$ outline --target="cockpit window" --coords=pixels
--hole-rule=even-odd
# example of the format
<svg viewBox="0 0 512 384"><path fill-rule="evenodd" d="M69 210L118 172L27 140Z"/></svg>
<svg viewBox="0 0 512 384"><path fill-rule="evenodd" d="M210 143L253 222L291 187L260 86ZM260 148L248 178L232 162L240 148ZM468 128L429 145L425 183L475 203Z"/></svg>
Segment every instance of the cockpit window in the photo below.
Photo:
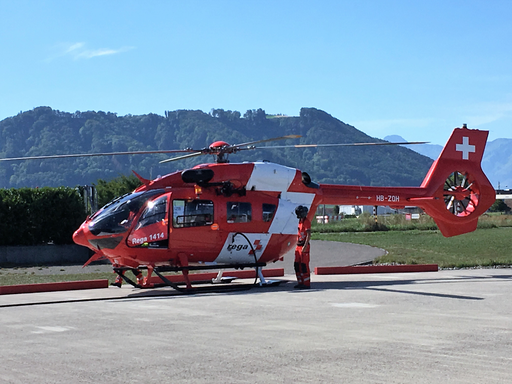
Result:
<svg viewBox="0 0 512 384"><path fill-rule="evenodd" d="M132 223L134 218L137 214L143 205L148 199L164 192L163 189L132 193L120 197L114 200L101 209L92 219L88 227L90 231L93 235L98 236L122 233L128 230Z"/></svg>
<svg viewBox="0 0 512 384"><path fill-rule="evenodd" d="M213 218L214 208L212 200L185 200L177 199L173 201L173 226L176 228L190 227L210 225L213 223Z"/></svg>
<svg viewBox="0 0 512 384"><path fill-rule="evenodd" d="M167 195L165 195L156 199L152 201L148 202L147 206L142 214L139 219L135 229L136 230L161 221L165 220L167 217Z"/></svg>

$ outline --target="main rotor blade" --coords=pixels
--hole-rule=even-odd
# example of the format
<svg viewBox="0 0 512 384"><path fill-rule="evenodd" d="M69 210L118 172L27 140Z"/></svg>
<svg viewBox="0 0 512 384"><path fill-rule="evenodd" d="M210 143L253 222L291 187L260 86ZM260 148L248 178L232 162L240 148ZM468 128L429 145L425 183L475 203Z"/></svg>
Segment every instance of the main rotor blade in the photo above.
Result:
<svg viewBox="0 0 512 384"><path fill-rule="evenodd" d="M274 146L267 146L255 147L252 149L273 149L294 148L307 148L326 147L349 146L378 146L401 145L405 145L426 144L430 142L372 142L368 143L351 143L329 144L302 144L296 145Z"/></svg>
<svg viewBox="0 0 512 384"><path fill-rule="evenodd" d="M279 140L288 139L293 139L303 137L300 135L287 135L285 136L268 139L260 140L249 142L233 145L230 146L232 147L236 147L247 146L265 142L275 141Z"/></svg>
<svg viewBox="0 0 512 384"><path fill-rule="evenodd" d="M197 152L193 153L168 159L160 161L159 163L164 163L174 161L197 156L203 155L203 152Z"/></svg>
<svg viewBox="0 0 512 384"><path fill-rule="evenodd" d="M53 155L31 156L24 157L6 158L1 158L0 161L30 160L40 160L47 159L66 158L88 157L103 156L126 155L148 154L177 153L189 152L192 150L155 150L151 151L139 151L119 152L97 153L73 154Z"/></svg>

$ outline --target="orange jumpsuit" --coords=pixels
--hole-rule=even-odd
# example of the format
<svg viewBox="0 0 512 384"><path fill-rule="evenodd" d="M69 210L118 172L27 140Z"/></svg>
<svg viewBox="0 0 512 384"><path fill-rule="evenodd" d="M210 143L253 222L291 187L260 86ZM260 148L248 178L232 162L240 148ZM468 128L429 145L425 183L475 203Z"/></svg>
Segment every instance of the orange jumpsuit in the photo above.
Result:
<svg viewBox="0 0 512 384"><path fill-rule="evenodd" d="M308 288L310 287L310 270L309 266L310 260L310 247L309 240L311 228L311 222L306 218L299 219L298 230L297 245L295 251L295 258L294 267L297 279L298 285ZM307 240L307 244L303 251L304 245Z"/></svg>

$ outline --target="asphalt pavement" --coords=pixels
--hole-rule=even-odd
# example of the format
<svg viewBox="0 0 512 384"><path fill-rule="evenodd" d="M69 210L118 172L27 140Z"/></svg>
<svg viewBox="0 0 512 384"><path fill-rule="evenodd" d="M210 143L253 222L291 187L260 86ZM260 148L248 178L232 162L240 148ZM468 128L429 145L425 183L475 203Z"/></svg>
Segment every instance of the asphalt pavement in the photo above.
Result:
<svg viewBox="0 0 512 384"><path fill-rule="evenodd" d="M0 296L0 328L2 343L0 350L0 383L11 383L261 383L507 383L512 381L512 269L474 269L416 273L320 276L312 275L312 290L293 290L294 276L288 273L279 287L256 288L246 291L184 295L168 289L139 290L129 287Z"/></svg>

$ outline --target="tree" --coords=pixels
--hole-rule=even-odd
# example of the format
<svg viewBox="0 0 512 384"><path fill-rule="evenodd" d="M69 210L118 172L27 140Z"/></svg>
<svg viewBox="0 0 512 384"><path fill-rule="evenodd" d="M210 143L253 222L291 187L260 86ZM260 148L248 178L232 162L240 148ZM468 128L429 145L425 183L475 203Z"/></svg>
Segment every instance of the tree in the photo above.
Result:
<svg viewBox="0 0 512 384"><path fill-rule="evenodd" d="M509 213L511 210L511 208L506 204L504 200L500 199L497 199L494 204L490 207L489 211L492 212L498 212Z"/></svg>
<svg viewBox="0 0 512 384"><path fill-rule="evenodd" d="M127 176L123 175L110 181L106 181L101 179L98 180L95 186L97 190L98 196L98 204L101 208L103 206L115 198L121 196L134 190L142 184L138 178L133 175Z"/></svg>

